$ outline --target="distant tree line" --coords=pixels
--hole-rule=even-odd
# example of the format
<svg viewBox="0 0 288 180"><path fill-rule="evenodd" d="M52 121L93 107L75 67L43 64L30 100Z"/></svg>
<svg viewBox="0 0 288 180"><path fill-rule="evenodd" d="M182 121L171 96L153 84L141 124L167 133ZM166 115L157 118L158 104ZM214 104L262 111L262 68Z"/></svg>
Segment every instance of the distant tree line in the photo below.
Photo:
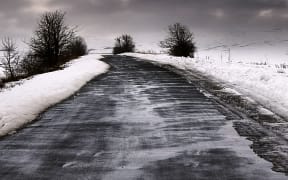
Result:
<svg viewBox="0 0 288 180"><path fill-rule="evenodd" d="M175 23L175 24L169 26L168 29L168 33L167 38L160 42L160 47L167 49L169 54L173 56L188 57L194 57L194 54L196 50L196 47L193 39L193 35L190 31L186 26L179 23ZM135 44L132 37L127 34L125 34L115 39L115 44L113 50L113 54L118 54L128 52L134 52L135 50Z"/></svg>
<svg viewBox="0 0 288 180"><path fill-rule="evenodd" d="M59 68L62 64L74 58L84 55L88 53L87 46L85 40L81 37L77 36L75 28L72 28L65 24L65 13L60 11L56 11L52 12L48 12L43 14L40 19L37 27L31 40L28 42L29 50L23 57L20 57L17 47L14 41L10 37L2 39L2 47L0 48L3 52L3 56L0 60L0 67L4 68L6 75L5 81L13 81L25 77L54 70Z"/></svg>
<svg viewBox="0 0 288 180"><path fill-rule="evenodd" d="M10 37L2 39L2 45L0 49L3 53L3 57L0 58L0 67L4 68L6 75L5 81L11 81L37 74L55 70L68 61L88 53L86 42L83 38L76 35L76 29L69 26L65 23L65 13L61 11L46 12L41 16L33 36L28 43L29 49L24 56L20 56L15 43ZM179 23L174 24L169 26L167 36L164 40L160 42L160 47L167 49L169 54L175 56L193 57L196 49L193 39L193 35L187 27ZM131 35L127 34L123 34L115 39L115 44L113 48L113 54L118 54L128 52L135 52L135 43Z"/></svg>

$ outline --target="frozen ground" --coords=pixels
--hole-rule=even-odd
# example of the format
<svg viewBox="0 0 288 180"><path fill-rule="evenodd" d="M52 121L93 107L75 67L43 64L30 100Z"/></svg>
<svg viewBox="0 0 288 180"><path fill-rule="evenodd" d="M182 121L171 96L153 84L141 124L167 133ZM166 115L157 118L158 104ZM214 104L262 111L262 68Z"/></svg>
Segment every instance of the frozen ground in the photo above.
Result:
<svg viewBox="0 0 288 180"><path fill-rule="evenodd" d="M223 83L227 91L245 95L260 103L265 107L282 116L288 119L288 91L287 93L288 85L288 67L284 64L273 64L234 62L229 62L221 60L213 60L206 58L194 58L196 59L173 57L162 54L155 55L151 54L144 54L128 53L124 55L132 56L174 66L181 69L192 70L200 72L214 79Z"/></svg>
<svg viewBox="0 0 288 180"><path fill-rule="evenodd" d="M88 55L75 60L68 64L68 67L62 70L39 75L36 76L31 79L27 80L22 84L0 92L0 132L0 137L14 131L25 124L35 119L39 114L47 108L70 96L77 91L84 85L94 77L107 71L109 67L107 64L97 60L103 57L99 55Z"/></svg>

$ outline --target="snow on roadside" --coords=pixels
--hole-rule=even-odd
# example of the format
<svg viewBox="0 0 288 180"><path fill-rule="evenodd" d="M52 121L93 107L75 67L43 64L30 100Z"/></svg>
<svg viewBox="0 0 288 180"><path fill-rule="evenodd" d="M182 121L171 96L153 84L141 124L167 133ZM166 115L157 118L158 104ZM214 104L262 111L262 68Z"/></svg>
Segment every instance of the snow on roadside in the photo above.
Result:
<svg viewBox="0 0 288 180"><path fill-rule="evenodd" d="M62 70L47 73L34 76L32 79L27 80L22 84L2 92L0 92L0 136L2 136L12 132L36 118L40 113L49 107L65 99L73 94L94 77L108 71L109 67L106 63L96 60L103 57L100 55L87 55L70 62L67 67Z"/></svg>
<svg viewBox="0 0 288 180"><path fill-rule="evenodd" d="M181 69L197 71L213 78L213 79L223 83L227 90L242 94L257 101L265 107L282 116L288 119L288 68L278 68L281 67L277 65L261 64L255 64L239 62L228 62L216 61L205 59L195 58L195 59L179 57L172 57L167 55L161 54L156 55L148 54L126 53L125 55L136 57L163 64L168 64Z"/></svg>

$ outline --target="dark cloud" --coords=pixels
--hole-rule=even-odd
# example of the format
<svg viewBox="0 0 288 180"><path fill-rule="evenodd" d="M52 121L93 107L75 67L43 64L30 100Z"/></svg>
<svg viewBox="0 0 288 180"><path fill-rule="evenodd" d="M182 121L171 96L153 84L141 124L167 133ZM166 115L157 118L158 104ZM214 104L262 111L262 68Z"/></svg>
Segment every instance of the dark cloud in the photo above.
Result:
<svg viewBox="0 0 288 180"><path fill-rule="evenodd" d="M175 22L182 22L192 29L201 41L218 36L224 37L232 33L235 36L254 36L253 32L267 31L279 28L282 30L288 29L288 21L287 0L80 0L1 0L0 13L0 30L1 36L16 36L26 39L30 37L36 24L36 21L40 14L49 10L61 9L67 12L67 19L70 24L79 25L80 33L87 37L97 39L112 39L115 35L127 32L135 35L137 39L142 40L153 39L157 40L162 38L164 29L168 25Z"/></svg>

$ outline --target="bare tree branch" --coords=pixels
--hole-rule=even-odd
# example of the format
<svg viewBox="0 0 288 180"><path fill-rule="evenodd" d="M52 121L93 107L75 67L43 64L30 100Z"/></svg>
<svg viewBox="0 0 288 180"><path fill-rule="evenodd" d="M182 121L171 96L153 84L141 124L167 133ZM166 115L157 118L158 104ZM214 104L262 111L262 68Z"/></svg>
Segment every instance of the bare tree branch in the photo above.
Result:
<svg viewBox="0 0 288 180"><path fill-rule="evenodd" d="M3 52L4 50L3 58L2 56L0 65L5 71L6 76L7 74L7 78L10 78L15 81L17 73L17 69L19 62L20 57L15 43L11 38L7 37L7 38L2 39L2 46L1 48Z"/></svg>

